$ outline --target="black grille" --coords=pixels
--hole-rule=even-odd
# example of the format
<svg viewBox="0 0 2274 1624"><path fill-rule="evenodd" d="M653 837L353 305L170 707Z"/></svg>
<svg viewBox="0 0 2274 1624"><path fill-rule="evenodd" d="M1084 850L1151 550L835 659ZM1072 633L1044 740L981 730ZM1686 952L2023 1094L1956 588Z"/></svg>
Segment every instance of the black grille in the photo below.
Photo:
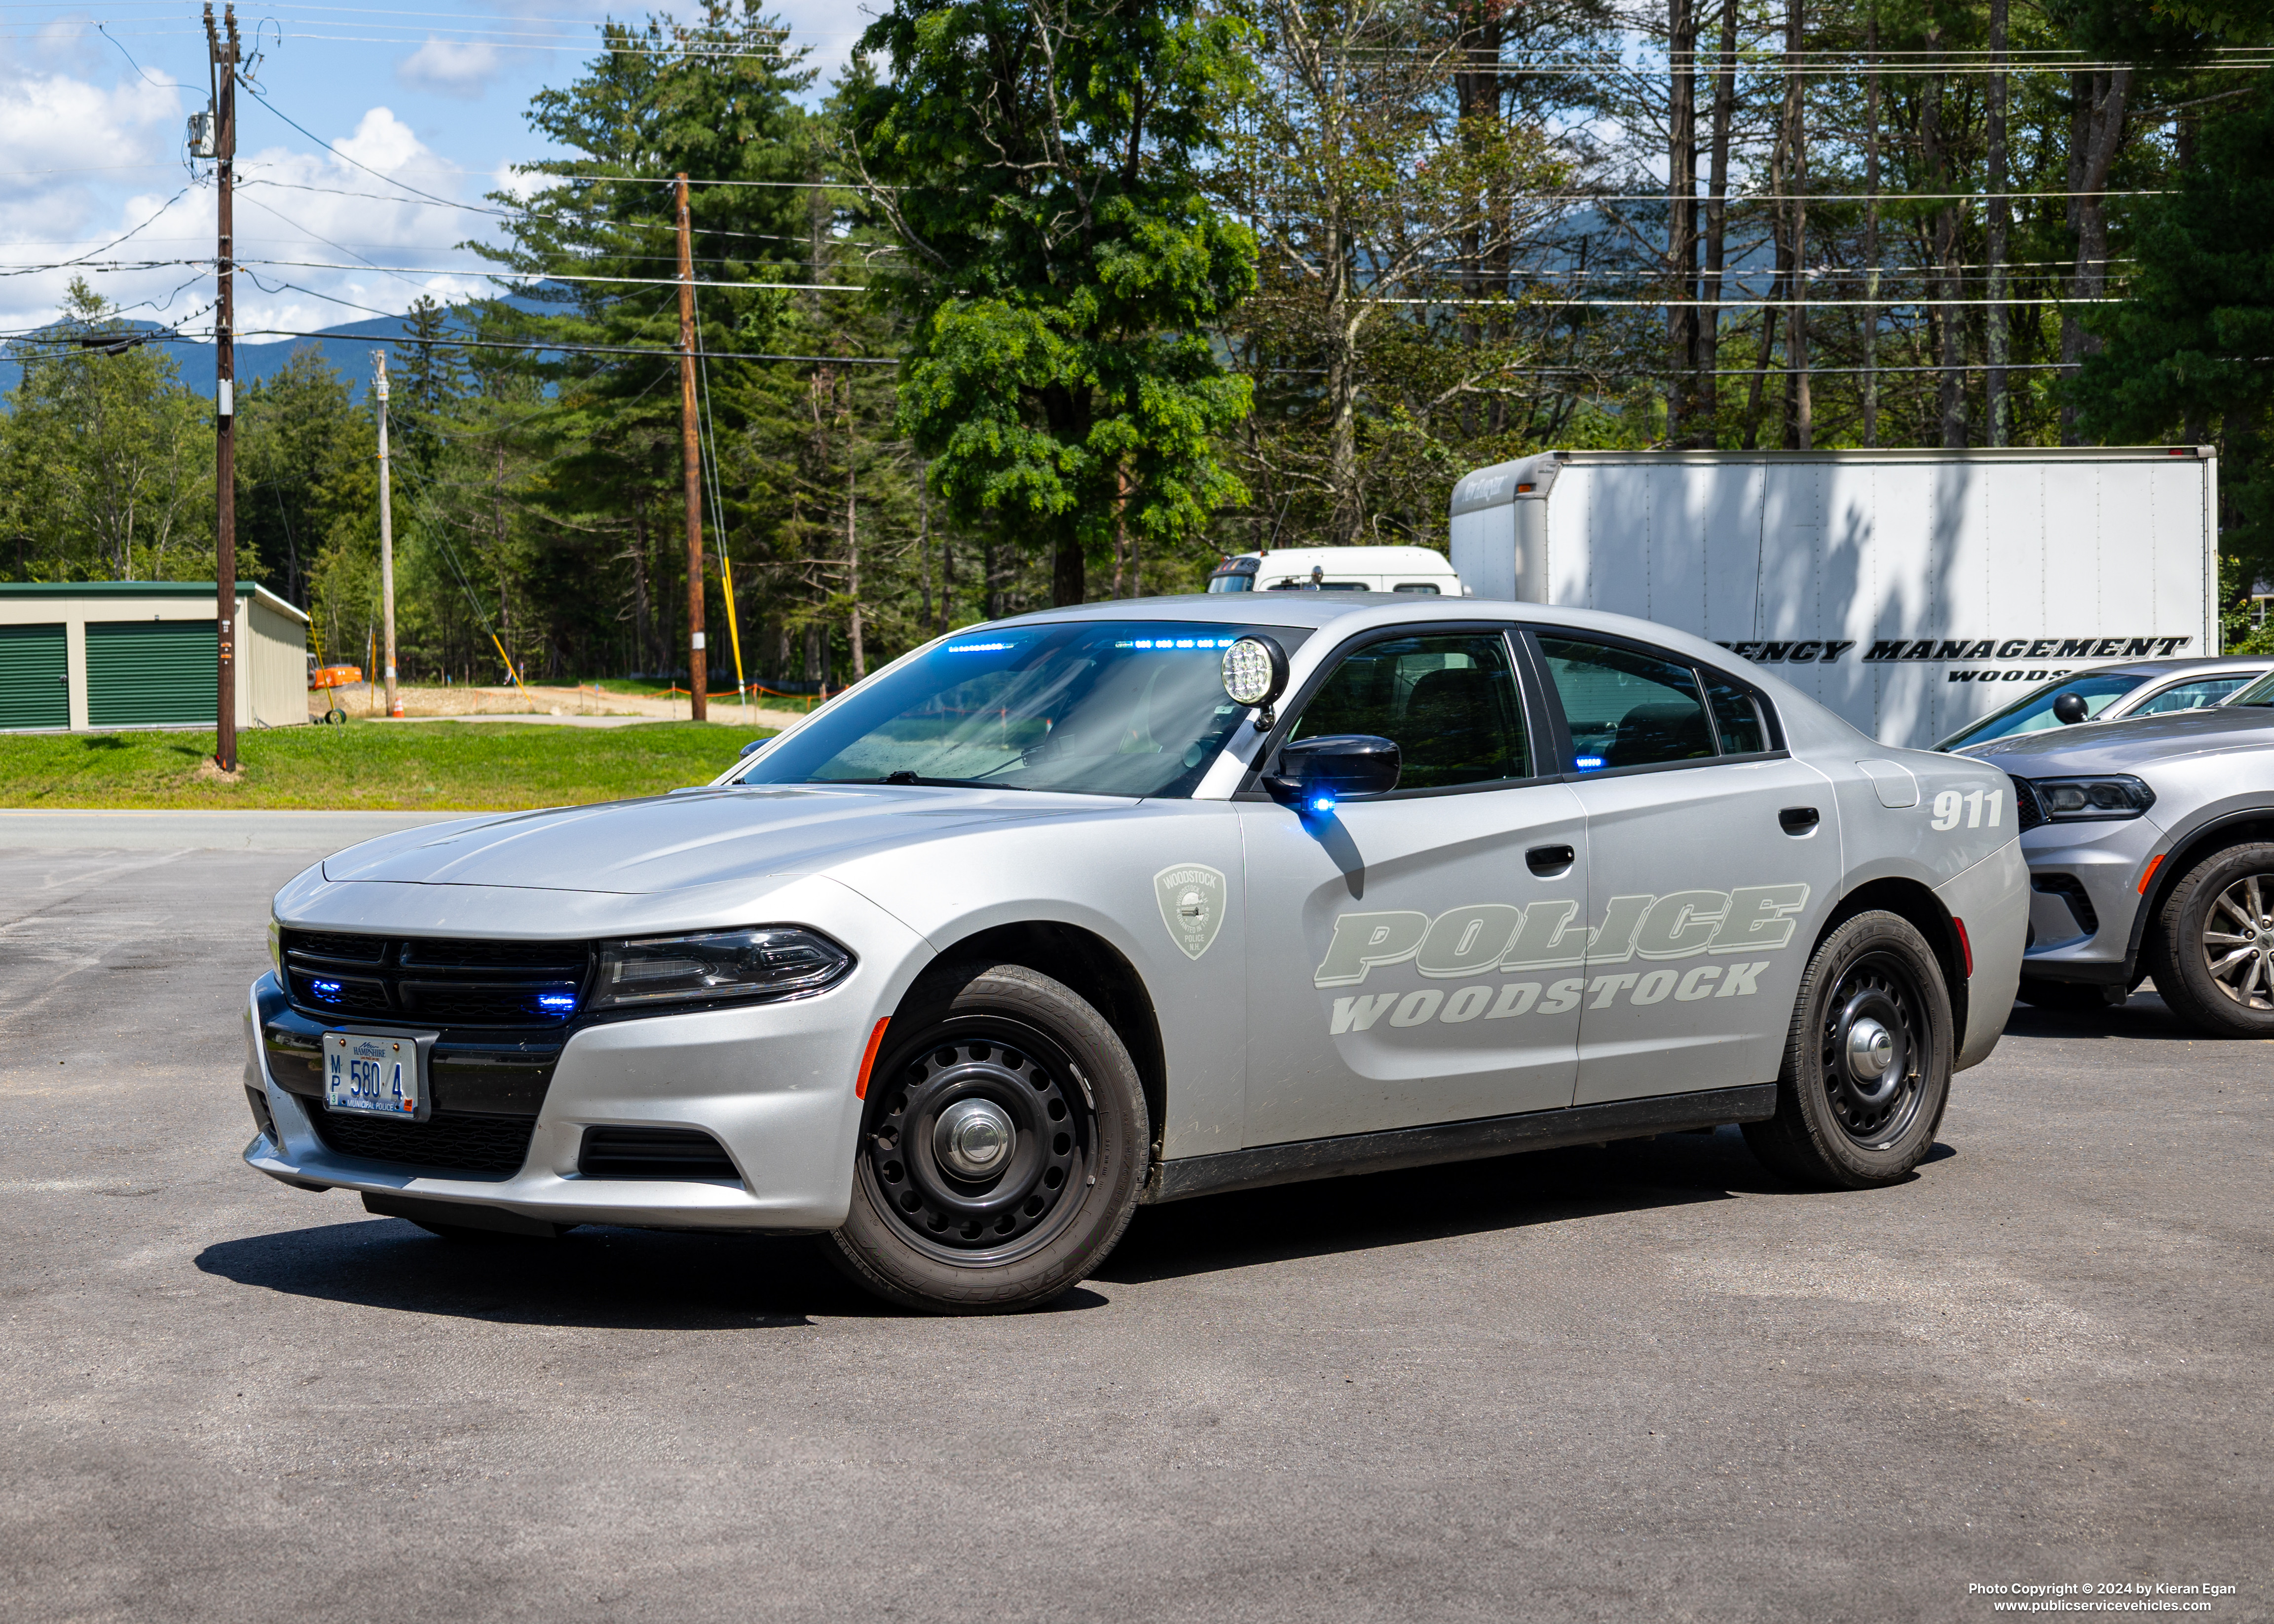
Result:
<svg viewBox="0 0 2274 1624"><path fill-rule="evenodd" d="M335 1113L315 1101L304 1102L316 1137L330 1150L338 1154L408 1165L508 1177L519 1171L526 1159L535 1124L534 1118L478 1115L438 1115L424 1124Z"/></svg>
<svg viewBox="0 0 2274 1624"><path fill-rule="evenodd" d="M2097 912L2082 881L2074 874L2052 873L2033 875L2032 888L2039 892L2061 897L2066 902L2080 929L2088 936L2097 934L2099 927Z"/></svg>
<svg viewBox="0 0 2274 1624"><path fill-rule="evenodd" d="M2015 778L2010 780L2014 786L2018 831L2025 831L2047 822L2046 816L2032 785L2026 779Z"/></svg>
<svg viewBox="0 0 2274 1624"><path fill-rule="evenodd" d="M371 1017L437 1026L556 1029L572 1020L581 1005L592 954L589 944L406 938L295 930L283 933L288 989L293 1007L315 1018Z"/></svg>
<svg viewBox="0 0 2274 1624"><path fill-rule="evenodd" d="M722 1180L740 1182L740 1173L718 1142L710 1134L696 1130L623 1127L591 1127L585 1130L579 1161L579 1172L585 1177L678 1180Z"/></svg>

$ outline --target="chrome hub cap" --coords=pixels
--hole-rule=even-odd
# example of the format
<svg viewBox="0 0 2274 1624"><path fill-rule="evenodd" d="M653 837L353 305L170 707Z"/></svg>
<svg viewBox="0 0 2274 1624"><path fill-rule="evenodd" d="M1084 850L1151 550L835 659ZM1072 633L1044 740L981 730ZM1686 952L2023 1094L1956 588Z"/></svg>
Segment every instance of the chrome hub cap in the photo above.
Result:
<svg viewBox="0 0 2274 1624"><path fill-rule="evenodd" d="M959 1177L972 1180L983 1179L999 1169L1011 1154L1016 1133L1009 1114L990 1100L966 1099L950 1106L940 1114L934 1136L936 1152L945 1169Z"/></svg>
<svg viewBox="0 0 2274 1624"><path fill-rule="evenodd" d="M1856 1019L1848 1030L1847 1050L1849 1069L1861 1081L1875 1082L1885 1075L1894 1064L1895 1049L1894 1036L1880 1022L1867 1016Z"/></svg>

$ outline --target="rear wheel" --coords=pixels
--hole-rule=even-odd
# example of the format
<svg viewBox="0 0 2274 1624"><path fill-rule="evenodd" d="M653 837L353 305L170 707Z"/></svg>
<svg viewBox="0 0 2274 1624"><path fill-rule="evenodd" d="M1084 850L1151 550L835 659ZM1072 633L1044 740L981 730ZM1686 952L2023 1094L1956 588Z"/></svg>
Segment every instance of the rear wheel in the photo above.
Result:
<svg viewBox="0 0 2274 1624"><path fill-rule="evenodd" d="M2172 887L2150 934L2148 956L2156 986L2168 1006L2191 1024L2213 1034L2242 1037L2274 1037L2274 844L2257 842L2227 847L2201 859Z"/></svg>
<svg viewBox="0 0 2274 1624"><path fill-rule="evenodd" d="M1891 1183L1909 1172L1931 1147L1947 1096L1954 1051L1953 1012L1940 964L1917 929L1899 915L1874 909L1845 921L1818 947L1803 978L1780 1077L1778 1110L1771 1120L1744 1125L1748 1144L1766 1165L1799 1182L1857 1189Z"/></svg>
<svg viewBox="0 0 2274 1624"><path fill-rule="evenodd" d="M870 1085L847 1222L823 1241L829 1257L863 1287L905 1306L941 1313L998 1312L1027 1308L1053 1298L1088 1274L1116 1244L1136 1207L1151 1135L1141 1083L1126 1048L1097 1011L1065 985L1021 966L970 964L927 977L896 1016Z"/></svg>

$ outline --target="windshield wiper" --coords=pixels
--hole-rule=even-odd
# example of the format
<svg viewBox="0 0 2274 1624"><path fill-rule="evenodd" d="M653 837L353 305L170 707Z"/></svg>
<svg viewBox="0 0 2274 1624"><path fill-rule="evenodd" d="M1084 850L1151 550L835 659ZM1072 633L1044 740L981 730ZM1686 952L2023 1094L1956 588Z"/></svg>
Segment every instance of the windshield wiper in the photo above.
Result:
<svg viewBox="0 0 2274 1624"><path fill-rule="evenodd" d="M981 779L928 777L900 770L881 777L854 778L808 778L805 783L825 785L885 785L888 786L1009 788L1021 791L1026 786L984 782Z"/></svg>

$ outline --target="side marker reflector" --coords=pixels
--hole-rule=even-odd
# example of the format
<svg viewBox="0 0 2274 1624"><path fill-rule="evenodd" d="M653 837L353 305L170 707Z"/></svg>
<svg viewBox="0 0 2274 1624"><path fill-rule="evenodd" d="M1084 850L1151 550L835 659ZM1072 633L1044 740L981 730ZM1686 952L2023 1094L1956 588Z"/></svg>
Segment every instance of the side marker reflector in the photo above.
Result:
<svg viewBox="0 0 2274 1624"><path fill-rule="evenodd" d="M872 1069L889 1022L889 1017L877 1020L865 1048L859 1069L855 1089L856 1099L865 1099Z"/></svg>
<svg viewBox="0 0 2274 1624"><path fill-rule="evenodd" d="M1953 916L1952 922L1961 943L1965 976L1969 980L1974 973L1974 963L1969 937L1962 919Z"/></svg>
<svg viewBox="0 0 2274 1624"><path fill-rule="evenodd" d="M2144 896L2165 858L2165 853L2157 853L2150 859L2143 869L2137 885L2138 893Z"/></svg>

